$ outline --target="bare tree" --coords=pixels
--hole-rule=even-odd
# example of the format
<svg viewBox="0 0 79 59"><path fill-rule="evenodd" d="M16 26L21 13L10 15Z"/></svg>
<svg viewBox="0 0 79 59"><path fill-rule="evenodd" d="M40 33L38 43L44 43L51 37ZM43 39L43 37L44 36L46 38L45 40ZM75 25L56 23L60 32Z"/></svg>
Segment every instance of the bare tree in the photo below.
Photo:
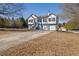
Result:
<svg viewBox="0 0 79 59"><path fill-rule="evenodd" d="M64 5L63 3L62 10L63 8L63 13L61 17L67 18L71 18L78 17L79 19L79 4L77 3L65 3Z"/></svg>
<svg viewBox="0 0 79 59"><path fill-rule="evenodd" d="M25 4L17 3L0 3L0 15L10 16L15 15L22 15L20 14L21 10L25 9L24 8L23 5Z"/></svg>

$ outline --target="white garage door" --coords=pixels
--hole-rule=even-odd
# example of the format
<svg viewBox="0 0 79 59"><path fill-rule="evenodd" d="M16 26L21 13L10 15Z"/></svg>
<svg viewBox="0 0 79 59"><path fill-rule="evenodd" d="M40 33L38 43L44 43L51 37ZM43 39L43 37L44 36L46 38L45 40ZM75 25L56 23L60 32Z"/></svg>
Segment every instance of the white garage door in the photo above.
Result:
<svg viewBox="0 0 79 59"><path fill-rule="evenodd" d="M56 26L50 26L50 30L56 30Z"/></svg>

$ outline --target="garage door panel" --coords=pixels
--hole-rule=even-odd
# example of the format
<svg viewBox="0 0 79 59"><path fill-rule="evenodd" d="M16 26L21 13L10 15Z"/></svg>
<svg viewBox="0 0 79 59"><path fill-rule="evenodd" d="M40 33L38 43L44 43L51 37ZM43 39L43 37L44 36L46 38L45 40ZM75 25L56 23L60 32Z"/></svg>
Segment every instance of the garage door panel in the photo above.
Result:
<svg viewBox="0 0 79 59"><path fill-rule="evenodd" d="M50 30L56 30L56 26L50 26Z"/></svg>

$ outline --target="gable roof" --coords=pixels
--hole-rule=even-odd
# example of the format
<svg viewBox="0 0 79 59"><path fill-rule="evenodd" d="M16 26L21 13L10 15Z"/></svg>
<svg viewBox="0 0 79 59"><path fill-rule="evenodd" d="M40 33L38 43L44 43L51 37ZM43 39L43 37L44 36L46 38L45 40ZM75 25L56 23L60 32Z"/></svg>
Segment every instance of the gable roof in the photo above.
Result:
<svg viewBox="0 0 79 59"><path fill-rule="evenodd" d="M30 17L35 18L31 15L33 15L37 17L36 15L32 14L26 19L29 19Z"/></svg>
<svg viewBox="0 0 79 59"><path fill-rule="evenodd" d="M28 20L29 17L33 17L34 18L32 15L36 16L38 18L46 18L50 16L50 15L54 15L57 16L55 14L51 13L49 15L39 16L32 14L27 18Z"/></svg>
<svg viewBox="0 0 79 59"><path fill-rule="evenodd" d="M37 16L39 17L46 18L53 14L53 15L57 16L55 14L51 13L52 14L41 16Z"/></svg>

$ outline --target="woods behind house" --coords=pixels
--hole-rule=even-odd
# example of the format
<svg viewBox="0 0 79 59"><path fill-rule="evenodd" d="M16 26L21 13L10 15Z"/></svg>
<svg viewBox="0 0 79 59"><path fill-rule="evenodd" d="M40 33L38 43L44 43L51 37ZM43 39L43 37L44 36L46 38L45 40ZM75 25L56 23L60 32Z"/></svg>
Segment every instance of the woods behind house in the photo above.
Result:
<svg viewBox="0 0 79 59"><path fill-rule="evenodd" d="M22 17L21 17L23 13L21 12L25 9L24 4L20 3L21 4L15 3L3 3L1 4L0 5L0 28L23 28L27 27L27 20ZM18 18L15 18L16 17Z"/></svg>
<svg viewBox="0 0 79 59"><path fill-rule="evenodd" d="M2 17L0 17L0 28L27 28L28 27L27 23L27 20L22 17L16 18L7 18L9 19Z"/></svg>

